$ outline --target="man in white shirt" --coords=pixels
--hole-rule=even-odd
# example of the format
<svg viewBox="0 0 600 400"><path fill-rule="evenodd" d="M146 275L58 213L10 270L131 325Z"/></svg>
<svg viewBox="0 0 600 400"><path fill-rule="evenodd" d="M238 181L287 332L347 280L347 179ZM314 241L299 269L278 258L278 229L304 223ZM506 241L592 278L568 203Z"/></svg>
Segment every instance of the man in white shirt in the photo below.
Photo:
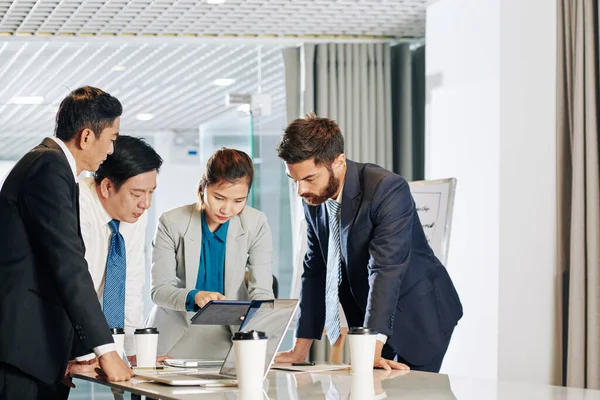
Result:
<svg viewBox="0 0 600 400"><path fill-rule="evenodd" d="M163 159L142 139L129 136L119 136L115 143L113 154L108 157L92 178L84 178L80 180L80 197L81 231L86 248L85 255L97 295L110 328L123 328L125 332L125 353L131 364L135 366L135 347L133 333L134 329L143 327L143 288L145 281L145 256L144 251L147 216L145 212L151 205L152 196L157 184L157 175ZM79 363L94 358L94 353L77 359Z"/></svg>

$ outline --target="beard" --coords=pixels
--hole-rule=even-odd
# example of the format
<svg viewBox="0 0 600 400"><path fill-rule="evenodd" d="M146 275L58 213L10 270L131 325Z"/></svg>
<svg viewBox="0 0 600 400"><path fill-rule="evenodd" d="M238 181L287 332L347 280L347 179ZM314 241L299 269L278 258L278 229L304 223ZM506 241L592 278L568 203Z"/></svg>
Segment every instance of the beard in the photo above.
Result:
<svg viewBox="0 0 600 400"><path fill-rule="evenodd" d="M329 177L327 186L318 194L312 193L305 193L302 197L309 205L313 206L317 206L322 204L336 194L339 188L340 180L334 176L333 171L329 168Z"/></svg>

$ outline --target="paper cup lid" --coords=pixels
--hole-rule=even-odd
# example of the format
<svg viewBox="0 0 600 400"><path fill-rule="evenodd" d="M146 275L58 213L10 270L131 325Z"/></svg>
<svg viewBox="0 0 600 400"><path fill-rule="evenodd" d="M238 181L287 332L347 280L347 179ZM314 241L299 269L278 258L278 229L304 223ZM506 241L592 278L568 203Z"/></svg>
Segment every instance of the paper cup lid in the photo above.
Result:
<svg viewBox="0 0 600 400"><path fill-rule="evenodd" d="M111 328L110 330L113 335L124 334L124 329L122 328Z"/></svg>
<svg viewBox="0 0 600 400"><path fill-rule="evenodd" d="M376 335L379 333L375 330L364 327L352 327L350 328L349 329L348 334L359 335Z"/></svg>
<svg viewBox="0 0 600 400"><path fill-rule="evenodd" d="M134 334L157 334L159 333L158 329L154 327L149 327L151 328L146 328L136 329L134 332Z"/></svg>
<svg viewBox="0 0 600 400"><path fill-rule="evenodd" d="M233 337L233 340L254 340L267 339L267 337L264 332L251 330L252 331L244 331L236 332Z"/></svg>

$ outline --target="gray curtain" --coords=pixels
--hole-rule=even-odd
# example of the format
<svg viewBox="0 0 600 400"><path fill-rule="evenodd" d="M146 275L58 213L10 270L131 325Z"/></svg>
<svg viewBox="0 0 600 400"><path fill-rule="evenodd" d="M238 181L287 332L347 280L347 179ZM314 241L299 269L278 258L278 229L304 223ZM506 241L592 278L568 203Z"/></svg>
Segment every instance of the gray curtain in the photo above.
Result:
<svg viewBox="0 0 600 400"><path fill-rule="evenodd" d="M399 44L391 48L392 121L393 150L393 171L410 181L424 179L425 135L425 47L408 44Z"/></svg>
<svg viewBox="0 0 600 400"><path fill-rule="evenodd" d="M338 122L345 139L346 155L354 161L375 163L385 168L392 169L392 138L391 79L390 44L370 43L368 44L331 44L305 45L305 53L314 53L314 92L315 96L314 109L318 116L330 118ZM311 65L307 63L307 75L310 75ZM307 55L307 62L312 57ZM309 85L309 79L305 84Z"/></svg>
<svg viewBox="0 0 600 400"><path fill-rule="evenodd" d="M597 2L592 0L558 0L557 102L558 188L558 258L560 271L564 277L562 298L563 310L563 381L567 386L600 389L600 179L598 132L598 18Z"/></svg>

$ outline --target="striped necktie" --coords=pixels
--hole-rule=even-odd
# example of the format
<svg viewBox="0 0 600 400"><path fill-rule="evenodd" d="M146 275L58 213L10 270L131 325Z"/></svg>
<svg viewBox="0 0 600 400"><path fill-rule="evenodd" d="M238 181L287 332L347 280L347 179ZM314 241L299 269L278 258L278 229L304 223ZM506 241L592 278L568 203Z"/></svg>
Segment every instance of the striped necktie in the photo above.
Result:
<svg viewBox="0 0 600 400"><path fill-rule="evenodd" d="M120 221L112 219L108 224L112 232L106 267L106 274L103 297L103 310L108 324L110 328L124 328L125 289L126 277L126 252L124 239L119 230Z"/></svg>
<svg viewBox="0 0 600 400"><path fill-rule="evenodd" d="M326 204L329 220L329 235L327 265L326 280L326 298L325 296L326 310L325 327L328 339L333 347L340 335L339 297L338 290L341 281L340 230L339 215L340 205L337 201L331 200L327 200Z"/></svg>

